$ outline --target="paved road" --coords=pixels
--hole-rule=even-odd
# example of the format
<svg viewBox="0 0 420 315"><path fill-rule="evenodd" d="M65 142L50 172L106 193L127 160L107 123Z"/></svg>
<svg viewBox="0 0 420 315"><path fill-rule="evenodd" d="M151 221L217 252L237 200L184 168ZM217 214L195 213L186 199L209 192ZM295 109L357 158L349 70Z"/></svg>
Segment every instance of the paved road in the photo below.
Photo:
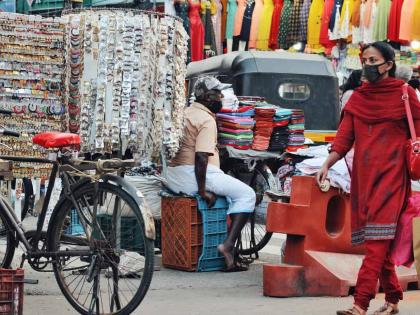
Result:
<svg viewBox="0 0 420 315"><path fill-rule="evenodd" d="M165 269L155 272L151 288L141 306L134 314L153 315L159 314L166 315L213 315L217 314L230 315L266 314L287 315L314 315L335 314L335 310L348 307L352 302L352 298L270 298L262 296L262 263L255 263L248 272L229 274L224 274L219 272L205 273L188 273ZM24 310L25 315L75 314L60 292L52 275L28 272L28 277L38 278L40 281L39 285L26 285L26 290ZM406 294L406 298L401 308L401 315L420 315L420 291L411 291ZM372 309L378 308L382 302L383 297L381 293L373 303Z"/></svg>
<svg viewBox="0 0 420 315"><path fill-rule="evenodd" d="M152 315L214 315L218 314L229 315L267 314L284 315L335 315L335 310L349 307L352 302L352 297L340 298L330 298L326 297L316 298L270 298L262 296L262 266L264 262L276 263L280 262L280 249L285 236L274 234L272 239L262 252L261 261L255 262L247 272L226 274L221 272L203 273L190 273L171 270L162 268L155 272L151 287L145 299L138 310L133 314ZM26 267L26 278L39 279L39 285L25 285L25 292L24 315L69 315L75 313L62 295L56 283L53 275L48 273L37 273ZM420 315L420 291L409 291L401 305L401 315ZM384 299L381 293L372 304L373 310L379 307ZM14 263L18 264L18 254Z"/></svg>

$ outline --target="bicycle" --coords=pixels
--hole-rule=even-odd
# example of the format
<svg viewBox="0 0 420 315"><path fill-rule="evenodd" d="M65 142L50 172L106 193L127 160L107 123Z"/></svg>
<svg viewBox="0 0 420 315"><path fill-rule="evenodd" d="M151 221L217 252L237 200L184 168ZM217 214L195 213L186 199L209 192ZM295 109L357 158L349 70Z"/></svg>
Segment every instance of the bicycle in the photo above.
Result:
<svg viewBox="0 0 420 315"><path fill-rule="evenodd" d="M26 260L34 270L41 272L54 272L56 280L63 294L75 310L81 314L129 314L135 310L145 297L152 279L154 262L154 246L153 241L155 237L153 218L145 205L142 194L114 172L120 173L134 166L134 161L111 160L87 161L75 157L63 148L80 145L80 138L72 134L57 134L59 139L51 140L49 144L33 141L45 147L58 149L57 159L0 156L0 177L10 178L13 170L13 162L47 163L52 165L48 186L35 231L25 231L7 200L0 196L0 267L10 267L17 245L22 242L24 252L21 267ZM52 212L47 231L42 231L57 176L61 178L63 189L60 197ZM0 129L0 135L19 136L16 132ZM50 134L41 134L42 139Z"/></svg>
<svg viewBox="0 0 420 315"><path fill-rule="evenodd" d="M226 174L230 175L240 180L250 186L256 192L256 202L255 209L248 222L244 227L241 234L241 237L238 243L238 253L241 255L254 255L258 259L258 252L264 248L270 240L272 236L272 232L267 232L265 227L266 217L266 213L268 205L268 201L264 198L267 191L277 191L275 180L270 168L266 165L264 161L257 161L253 167L250 167L245 160L233 158L229 158L224 162L222 167Z"/></svg>

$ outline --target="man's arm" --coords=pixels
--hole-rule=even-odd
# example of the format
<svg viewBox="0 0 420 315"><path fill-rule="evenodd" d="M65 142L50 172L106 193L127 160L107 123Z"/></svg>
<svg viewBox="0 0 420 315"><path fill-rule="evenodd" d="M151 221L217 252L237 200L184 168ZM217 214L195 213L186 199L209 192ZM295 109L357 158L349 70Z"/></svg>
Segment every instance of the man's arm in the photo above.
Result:
<svg viewBox="0 0 420 315"><path fill-rule="evenodd" d="M199 195L204 199L205 199L209 206L211 208L214 204L216 199L215 195L206 191L206 174L207 170L208 160L209 153L201 152L196 152L195 155L195 174L197 182Z"/></svg>

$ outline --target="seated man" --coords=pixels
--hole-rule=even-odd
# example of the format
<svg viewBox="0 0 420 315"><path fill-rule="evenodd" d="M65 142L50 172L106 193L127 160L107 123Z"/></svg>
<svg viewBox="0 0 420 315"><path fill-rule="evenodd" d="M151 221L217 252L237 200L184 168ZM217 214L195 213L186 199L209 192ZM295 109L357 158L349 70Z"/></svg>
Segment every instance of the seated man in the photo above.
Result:
<svg viewBox="0 0 420 315"><path fill-rule="evenodd" d="M167 172L168 187L176 193L198 194L207 202L210 207L214 204L217 195L226 197L229 202L228 213L231 219L231 228L227 238L218 248L220 253L224 255L226 262L226 271L238 271L245 270L235 263L234 256L234 245L241 233L242 229L247 222L250 215L254 210L256 198L255 193L252 188L237 179L225 174L220 168L219 156L217 146L217 129L215 114L221 110L223 95L221 91L231 85L224 84L212 77L199 78L194 88L196 102L185 110L185 122L184 133L179 152L171 162Z"/></svg>

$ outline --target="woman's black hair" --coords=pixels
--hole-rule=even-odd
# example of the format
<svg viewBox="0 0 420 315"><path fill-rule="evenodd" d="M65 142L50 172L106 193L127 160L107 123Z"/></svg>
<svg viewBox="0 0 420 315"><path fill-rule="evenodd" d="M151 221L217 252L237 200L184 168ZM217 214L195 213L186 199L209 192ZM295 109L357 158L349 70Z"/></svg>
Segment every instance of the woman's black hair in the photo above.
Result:
<svg viewBox="0 0 420 315"><path fill-rule="evenodd" d="M392 67L389 71L389 76L394 77L395 77L396 66L395 59L395 54L394 50L391 45L385 42L379 41L375 42L367 45L363 47L362 52L363 52L367 49L372 47L379 51L385 60L387 62L391 61L393 62L393 66Z"/></svg>
<svg viewBox="0 0 420 315"><path fill-rule="evenodd" d="M354 70L352 72L347 80L340 88L343 93L349 90L354 90L362 84L361 78L362 76L362 70Z"/></svg>

